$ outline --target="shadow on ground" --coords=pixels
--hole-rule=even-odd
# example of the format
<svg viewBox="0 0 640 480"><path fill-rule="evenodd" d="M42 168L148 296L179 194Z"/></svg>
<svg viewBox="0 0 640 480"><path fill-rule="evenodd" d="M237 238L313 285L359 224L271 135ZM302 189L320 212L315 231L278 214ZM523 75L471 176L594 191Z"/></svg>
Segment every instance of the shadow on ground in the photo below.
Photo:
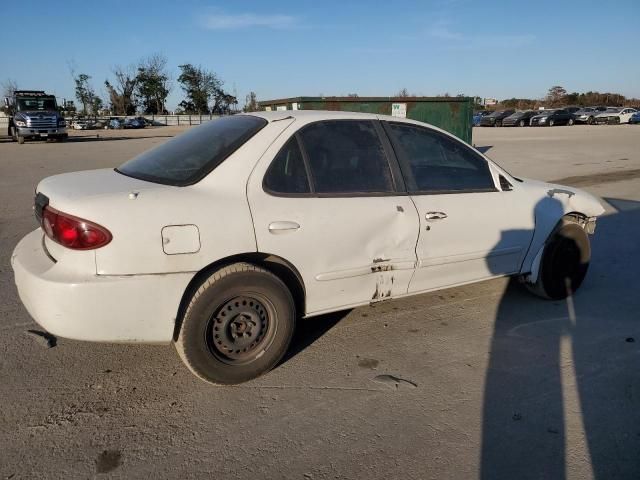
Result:
<svg viewBox="0 0 640 480"><path fill-rule="evenodd" d="M618 212L599 218L596 235L592 239L592 261L585 283L573 297L558 302L546 301L531 296L512 282L503 295L497 311L485 383L481 459L481 479L566 478L567 459L586 456L595 479L640 478L640 374L638 368L640 360L640 307L637 273L640 269L640 203L626 200L606 199Z"/></svg>

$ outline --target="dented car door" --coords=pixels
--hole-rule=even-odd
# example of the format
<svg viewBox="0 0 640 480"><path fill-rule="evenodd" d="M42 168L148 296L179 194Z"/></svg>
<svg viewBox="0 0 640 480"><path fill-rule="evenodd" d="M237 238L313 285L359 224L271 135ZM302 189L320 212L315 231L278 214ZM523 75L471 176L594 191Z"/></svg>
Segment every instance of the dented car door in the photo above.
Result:
<svg viewBox="0 0 640 480"><path fill-rule="evenodd" d="M414 204L404 192L402 176L390 153L390 145L376 120L329 120L309 123L294 131L294 125L276 140L260 161L249 181L248 194L259 251L276 255L293 265L299 272L306 288L306 315L318 314L340 305L345 308L406 293L416 262L415 248L418 236L419 220Z"/></svg>

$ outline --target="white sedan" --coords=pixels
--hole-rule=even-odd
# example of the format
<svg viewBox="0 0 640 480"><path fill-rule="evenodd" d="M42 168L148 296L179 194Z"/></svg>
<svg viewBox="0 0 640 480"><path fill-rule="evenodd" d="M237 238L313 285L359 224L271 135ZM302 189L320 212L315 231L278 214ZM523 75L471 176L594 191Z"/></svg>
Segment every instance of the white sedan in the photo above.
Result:
<svg viewBox="0 0 640 480"><path fill-rule="evenodd" d="M115 168L71 173L45 178L36 188L35 212L41 226L20 241L11 258L20 297L33 318L54 335L87 341L174 343L185 364L200 378L216 384L234 384L254 378L273 368L287 352L297 319L507 275L519 276L532 291L546 298L561 299L575 291L584 279L590 259L589 237L603 208L595 197L577 189L514 177L470 146L442 130L420 122L378 115L342 112L286 111L234 115L201 125Z"/></svg>
<svg viewBox="0 0 640 480"><path fill-rule="evenodd" d="M617 124L628 123L632 115L638 111L633 108L627 107L623 108L613 107L609 107L604 111L599 114L595 118L595 123L613 123Z"/></svg>

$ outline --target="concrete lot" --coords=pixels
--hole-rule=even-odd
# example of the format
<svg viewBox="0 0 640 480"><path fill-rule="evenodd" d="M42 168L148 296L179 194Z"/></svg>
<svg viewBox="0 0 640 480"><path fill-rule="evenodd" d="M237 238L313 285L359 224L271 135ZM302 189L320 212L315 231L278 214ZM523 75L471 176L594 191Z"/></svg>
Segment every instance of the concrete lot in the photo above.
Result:
<svg viewBox="0 0 640 480"><path fill-rule="evenodd" d="M607 215L600 219L593 243L593 259L587 280L570 304L535 299L505 278L303 321L288 359L274 371L255 382L232 388L211 387L191 375L170 346L130 346L82 343L59 338L54 348L27 330L39 328L20 305L8 259L17 241L35 226L31 208L34 186L41 178L66 171L114 166L177 133L173 127L129 131L85 132L63 144L0 142L0 478L87 478L103 474L117 478L379 478L589 479L640 478L640 178L640 126L576 126L551 128L475 129L474 143L515 175L546 180L558 180L587 189L607 200ZM396 384L384 374L407 380Z"/></svg>

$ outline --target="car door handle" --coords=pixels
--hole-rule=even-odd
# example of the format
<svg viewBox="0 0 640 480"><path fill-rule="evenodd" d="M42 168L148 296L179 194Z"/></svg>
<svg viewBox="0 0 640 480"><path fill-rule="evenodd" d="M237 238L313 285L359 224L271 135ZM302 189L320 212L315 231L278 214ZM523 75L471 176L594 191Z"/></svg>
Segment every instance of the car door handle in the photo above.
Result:
<svg viewBox="0 0 640 480"><path fill-rule="evenodd" d="M290 232L298 230L301 227L298 223L290 221L276 221L270 223L268 227L270 233L274 234L278 234Z"/></svg>
<svg viewBox="0 0 640 480"><path fill-rule="evenodd" d="M433 221L437 220L446 219L447 218L447 214L443 212L427 212L425 216L426 221Z"/></svg>

